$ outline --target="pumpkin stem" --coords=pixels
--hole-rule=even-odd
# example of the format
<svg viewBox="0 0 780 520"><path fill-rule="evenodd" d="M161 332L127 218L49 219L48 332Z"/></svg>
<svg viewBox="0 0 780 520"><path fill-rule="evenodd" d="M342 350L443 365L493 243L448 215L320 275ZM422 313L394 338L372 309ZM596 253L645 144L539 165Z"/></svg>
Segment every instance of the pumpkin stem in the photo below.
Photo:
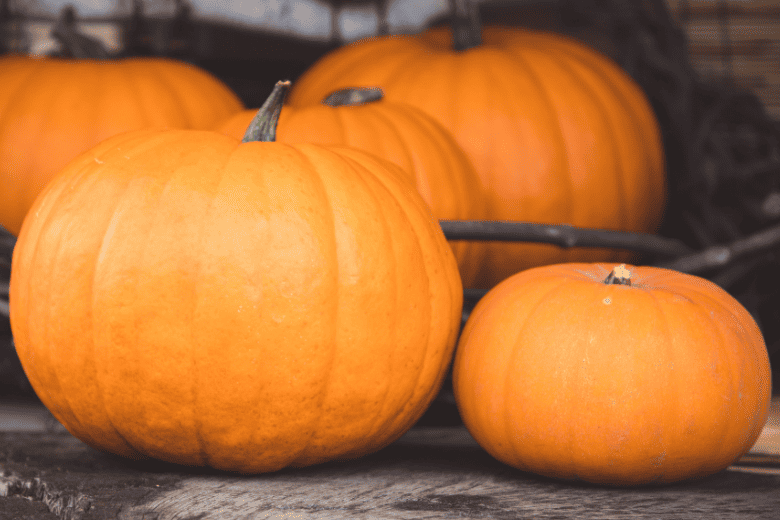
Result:
<svg viewBox="0 0 780 520"><path fill-rule="evenodd" d="M271 93L259 110L251 122L241 142L274 142L276 137L276 130L280 113L283 105L284 99L291 85L290 81L284 80L276 83Z"/></svg>
<svg viewBox="0 0 780 520"><path fill-rule="evenodd" d="M334 107L347 106L356 106L381 100L383 97L383 90L379 87L361 87L359 88L347 88L335 91L326 97L322 102L323 104Z"/></svg>
<svg viewBox="0 0 780 520"><path fill-rule="evenodd" d="M100 40L79 33L76 28L76 9L71 5L66 5L62 9L56 23L51 31L51 35L62 45L65 54L71 57L79 59L106 59L110 57L108 52Z"/></svg>
<svg viewBox="0 0 780 520"><path fill-rule="evenodd" d="M451 12L451 24L453 43L453 49L457 51L464 51L478 46L482 43L481 34L481 26L479 14L479 3L475 0L450 0Z"/></svg>
<svg viewBox="0 0 780 520"><path fill-rule="evenodd" d="M630 278L631 274L629 270L624 263L620 265L615 267L612 271L603 282L606 284L626 285L630 286L631 284Z"/></svg>

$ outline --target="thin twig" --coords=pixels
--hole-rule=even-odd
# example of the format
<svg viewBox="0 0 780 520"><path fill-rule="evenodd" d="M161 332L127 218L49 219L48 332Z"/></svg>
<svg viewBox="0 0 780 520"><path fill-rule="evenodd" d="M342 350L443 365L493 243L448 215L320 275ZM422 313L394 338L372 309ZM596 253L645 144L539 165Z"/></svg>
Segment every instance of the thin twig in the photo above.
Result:
<svg viewBox="0 0 780 520"><path fill-rule="evenodd" d="M657 235L588 228L581 228L568 225L552 225L527 222L463 220L441 220L440 225L448 240L482 240L543 243L555 245L566 248L577 247L591 247L620 249L669 257L676 257L693 253L692 249L679 240L661 237Z"/></svg>
<svg viewBox="0 0 780 520"><path fill-rule="evenodd" d="M670 262L663 263L658 266L694 274L718 267L722 267L736 260L745 256L769 251L776 248L780 248L780 225L775 225L744 238L738 239L726 245L720 245L707 248L699 252L682 256Z"/></svg>

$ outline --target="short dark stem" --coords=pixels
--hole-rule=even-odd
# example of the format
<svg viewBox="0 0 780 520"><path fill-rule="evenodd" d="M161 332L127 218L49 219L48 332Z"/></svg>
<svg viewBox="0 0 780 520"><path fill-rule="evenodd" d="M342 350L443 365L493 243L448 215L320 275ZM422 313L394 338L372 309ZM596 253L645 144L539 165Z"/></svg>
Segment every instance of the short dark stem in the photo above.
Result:
<svg viewBox="0 0 780 520"><path fill-rule="evenodd" d="M625 264L621 264L613 269L611 273L607 277L604 281L605 284L610 285L624 285L631 286L630 275L630 271L626 268Z"/></svg>
<svg viewBox="0 0 780 520"><path fill-rule="evenodd" d="M271 93L257 113L251 122L241 142L274 142L276 137L276 130L280 113L283 106L284 99L291 86L291 81L278 81L275 85Z"/></svg>
<svg viewBox="0 0 780 520"><path fill-rule="evenodd" d="M104 46L98 39L88 36L80 34L76 29L76 17L75 8L70 5L66 5L62 10L58 19L52 30L52 36L56 38L62 46L66 54L71 57L79 59L107 59L111 56Z"/></svg>
<svg viewBox="0 0 780 520"><path fill-rule="evenodd" d="M347 106L355 106L378 101L383 98L383 90L379 87L361 87L359 88L347 88L336 91L327 96L322 102L323 104L334 107Z"/></svg>
<svg viewBox="0 0 780 520"><path fill-rule="evenodd" d="M481 36L481 25L479 15L479 7L478 2L471 0L450 0L451 12L451 21L453 44L453 49L457 51L464 51L478 46L482 43Z"/></svg>

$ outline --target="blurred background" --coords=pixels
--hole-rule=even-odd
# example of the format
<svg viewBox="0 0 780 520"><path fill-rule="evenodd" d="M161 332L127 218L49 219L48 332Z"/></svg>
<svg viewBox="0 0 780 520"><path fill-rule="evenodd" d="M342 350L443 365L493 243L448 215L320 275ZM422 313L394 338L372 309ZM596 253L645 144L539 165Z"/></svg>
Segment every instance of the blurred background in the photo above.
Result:
<svg viewBox="0 0 780 520"><path fill-rule="evenodd" d="M775 376L775 395L780 358L780 122L780 2L769 0L484 0L478 3L482 24L505 24L559 32L580 40L616 60L646 92L662 127L671 199L660 235L681 240L697 252L716 245L735 244L734 262L702 268L696 273L720 284L746 306L763 329ZM165 55L196 64L218 76L237 93L247 107L260 106L278 79L294 80L321 56L336 47L369 35L414 33L448 21L454 5L447 0L0 0L0 52L58 56L68 53L50 33L54 25L70 5L77 30L116 56ZM8 321L7 288L14 237L0 233L0 400L36 400L15 357ZM422 421L445 425L459 421L448 384Z"/></svg>
<svg viewBox="0 0 780 520"><path fill-rule="evenodd" d="M200 65L223 76L251 106L259 105L269 90L268 83L285 76L298 74L327 49L370 35L414 33L447 19L452 9L452 0L113 0L0 0L0 52L19 52L29 54L55 54L63 50L50 32L66 5L75 8L78 31L97 39L112 53L128 55L149 54L175 56ZM625 65L629 49L616 47L620 33L647 16L673 32L672 21L683 33L691 66L706 80L732 81L756 94L774 118L780 117L780 3L770 0L668 0L625 2L605 0L483 0L478 2L483 21L554 30L575 35L611 55L621 54ZM680 45L667 40L671 35L644 34L668 45ZM261 80L266 89L248 87L244 82ZM672 20L660 20L668 14Z"/></svg>

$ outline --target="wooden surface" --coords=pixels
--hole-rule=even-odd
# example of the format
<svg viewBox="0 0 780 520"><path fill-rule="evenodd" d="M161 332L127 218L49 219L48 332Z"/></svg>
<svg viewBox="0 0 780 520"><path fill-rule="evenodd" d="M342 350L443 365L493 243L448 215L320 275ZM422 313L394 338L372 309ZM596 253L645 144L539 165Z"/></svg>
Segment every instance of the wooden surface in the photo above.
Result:
<svg viewBox="0 0 780 520"><path fill-rule="evenodd" d="M780 3L776 0L729 0L725 3L720 0L667 0L670 10L680 23L688 38L690 58L695 69L705 78L715 78L730 77L737 85L751 90L760 98L773 118L780 119Z"/></svg>
<svg viewBox="0 0 780 520"><path fill-rule="evenodd" d="M706 479L662 487L618 489L549 480L515 470L492 459L474 442L463 427L439 428L413 428L405 437L377 454L353 461L334 462L313 467L255 476L240 476L203 469L194 469L151 461L132 461L95 451L69 435L44 409L22 405L0 405L0 520L95 519L143 520L246 519L523 519L660 519L779 519L780 510L780 401L775 400L772 416L755 448L737 465Z"/></svg>

